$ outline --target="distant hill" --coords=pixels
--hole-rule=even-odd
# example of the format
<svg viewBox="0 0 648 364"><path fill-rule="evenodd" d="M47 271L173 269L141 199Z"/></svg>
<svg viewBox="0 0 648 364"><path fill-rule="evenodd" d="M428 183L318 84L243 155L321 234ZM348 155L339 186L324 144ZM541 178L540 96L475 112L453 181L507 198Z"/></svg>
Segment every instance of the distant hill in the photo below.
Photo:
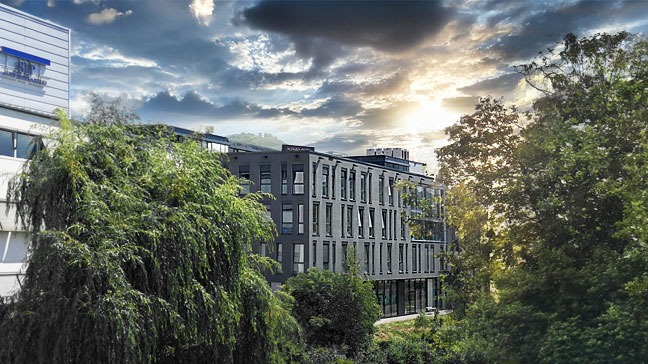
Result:
<svg viewBox="0 0 648 364"><path fill-rule="evenodd" d="M277 150L281 150L282 144L286 144L284 142L273 135L269 133L261 133L257 134L249 133L240 133L238 134L228 135L227 138L233 143L237 143L246 145L261 146L259 147L269 148Z"/></svg>

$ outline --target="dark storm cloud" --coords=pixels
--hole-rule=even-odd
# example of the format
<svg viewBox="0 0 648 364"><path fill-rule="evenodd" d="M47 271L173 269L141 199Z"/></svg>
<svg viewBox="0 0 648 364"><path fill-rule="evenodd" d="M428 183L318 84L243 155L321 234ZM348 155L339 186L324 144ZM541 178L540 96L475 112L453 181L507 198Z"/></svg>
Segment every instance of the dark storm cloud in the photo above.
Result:
<svg viewBox="0 0 648 364"><path fill-rule="evenodd" d="M363 83L347 81L325 81L318 89L316 93L320 95L357 94L355 95L372 96L389 94L400 91L406 86L409 80L404 74L400 73L376 82L368 83L369 82Z"/></svg>
<svg viewBox="0 0 648 364"><path fill-rule="evenodd" d="M583 0L567 6L544 9L532 13L521 21L523 25L521 31L506 36L493 45L493 49L498 51L505 60L525 60L555 45L556 41L560 41L564 35L571 32L579 36L585 35L591 28L601 24L609 23L613 18L621 22L627 22L631 19L641 20L648 12L648 2L635 0L627 1L601 1ZM526 10L513 7L503 8L503 12L498 14L498 18L505 18L508 14L513 20L515 14ZM493 9L498 9L497 3L487 5ZM635 14L629 13L628 8L635 8ZM509 2L497 2L501 4L512 4Z"/></svg>
<svg viewBox="0 0 648 364"><path fill-rule="evenodd" d="M316 117L339 118L354 116L362 112L363 108L359 102L345 99L341 97L335 97L337 98L332 98L326 101L317 108L303 110L301 114L308 117Z"/></svg>
<svg viewBox="0 0 648 364"><path fill-rule="evenodd" d="M358 132L344 132L332 136L328 138L323 139L311 144L316 150L323 151L330 151L344 153L354 153L359 150L369 147L374 139L374 137L370 135Z"/></svg>
<svg viewBox="0 0 648 364"><path fill-rule="evenodd" d="M479 101L479 97L469 96L463 97L446 98L442 100L442 105L447 109L465 114L471 114L475 110L475 106Z"/></svg>
<svg viewBox="0 0 648 364"><path fill-rule="evenodd" d="M208 118L212 121L243 118L247 117L254 118L270 118L288 115L294 115L295 113L287 109L267 108L263 108L257 105L238 99L228 101L220 105L216 105L203 99L196 92L192 91L187 93L181 98L177 98L168 92L161 92L156 95L145 102L137 111L141 115L143 119L158 119L166 113L186 115L190 117L197 117Z"/></svg>
<svg viewBox="0 0 648 364"><path fill-rule="evenodd" d="M523 77L520 73L508 73L494 78L490 78L465 87L459 88L458 90L464 93L475 96L485 96L490 95L497 97L508 95L513 91L518 83Z"/></svg>
<svg viewBox="0 0 648 364"><path fill-rule="evenodd" d="M426 37L436 34L448 21L453 16L453 11L442 6L441 1L384 1L380 0L371 2L351 0L347 1L281 1L262 1L255 6L244 10L242 22L253 28L277 32L291 36L294 40L313 38L327 38L343 44L358 46L367 46L386 51L401 51L421 43Z"/></svg>

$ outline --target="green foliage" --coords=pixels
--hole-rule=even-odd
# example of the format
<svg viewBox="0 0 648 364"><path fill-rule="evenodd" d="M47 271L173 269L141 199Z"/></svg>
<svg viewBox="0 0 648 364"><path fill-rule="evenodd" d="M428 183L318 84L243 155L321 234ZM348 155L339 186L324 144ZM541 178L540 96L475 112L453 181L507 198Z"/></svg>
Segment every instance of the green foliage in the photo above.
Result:
<svg viewBox="0 0 648 364"><path fill-rule="evenodd" d="M272 239L274 227L263 218L264 210L256 195L239 198L239 182L221 165L221 156L200 148L197 142L179 143L166 127L128 124L118 115L104 124L98 120L75 126L61 114L61 129L50 136L55 146L38 153L10 185L9 200L16 204L21 220L29 231L33 242L25 283L11 307L2 307L0 363L178 363L285 362L284 344L294 333L296 324L289 314L290 301L274 295L259 272L263 258L246 254L251 242Z"/></svg>
<svg viewBox="0 0 648 364"><path fill-rule="evenodd" d="M484 339L495 343L493 361L517 363L640 362L648 343L645 333L645 273L648 269L646 222L648 215L647 187L648 53L648 43L625 32L613 35L601 34L581 39L568 34L563 45L544 53L538 61L518 68L543 95L536 101L529 123L516 129L507 117L499 121L496 113L479 113L463 118L451 132L451 145L441 151L449 180L458 186L448 209L453 224L459 226L460 245L471 247L468 255L455 254L453 264L469 274L455 274L462 287L479 287L487 278L492 288L483 295L470 295L465 291L459 292L466 303L465 341L484 348ZM512 142L508 142L506 135L513 135Z"/></svg>
<svg viewBox="0 0 648 364"><path fill-rule="evenodd" d="M365 281L357 275L336 273L326 270L320 271L315 268L310 268L307 273L299 274L288 279L282 288L296 300L292 311L294 316L303 328L306 343L312 346L329 346L347 348L346 353L350 356L354 356L369 344L374 331L373 325L380 315L380 311L371 282Z"/></svg>

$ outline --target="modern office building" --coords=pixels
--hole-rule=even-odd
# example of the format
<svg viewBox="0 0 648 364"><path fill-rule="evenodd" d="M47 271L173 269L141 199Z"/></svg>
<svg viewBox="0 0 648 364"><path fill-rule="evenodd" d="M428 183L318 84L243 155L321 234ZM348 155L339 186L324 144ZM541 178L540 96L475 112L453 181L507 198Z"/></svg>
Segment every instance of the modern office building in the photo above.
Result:
<svg viewBox="0 0 648 364"><path fill-rule="evenodd" d="M7 206L6 193L9 179L17 173L30 155L42 146L42 135L47 133L48 129L57 125L55 110L60 108L67 112L69 106L70 30L6 6L0 4L0 204L0 299L16 292L19 288L28 252L28 236L15 221L15 210Z"/></svg>
<svg viewBox="0 0 648 364"><path fill-rule="evenodd" d="M229 153L228 167L232 173L252 182L244 185L242 193L260 191L271 193L276 198L263 201L278 228L278 235L275 241L262 243L256 248L259 253L276 259L281 264L281 271L267 276L271 284L276 288L289 277L314 267L343 273L351 248L355 251L361 270L374 284L379 302L386 317L419 312L429 307L442 307L439 274L444 268L439 255L447 248L447 231L443 215L444 186L436 183L433 178L410 170L422 164L408 161L409 155L405 149L382 150L370 149L367 156L345 157L316 152L313 148L284 145L283 151L249 152ZM421 212L414 203L406 204L401 186L405 181L409 183L411 196L433 207L420 224L424 229L410 229L407 216Z"/></svg>

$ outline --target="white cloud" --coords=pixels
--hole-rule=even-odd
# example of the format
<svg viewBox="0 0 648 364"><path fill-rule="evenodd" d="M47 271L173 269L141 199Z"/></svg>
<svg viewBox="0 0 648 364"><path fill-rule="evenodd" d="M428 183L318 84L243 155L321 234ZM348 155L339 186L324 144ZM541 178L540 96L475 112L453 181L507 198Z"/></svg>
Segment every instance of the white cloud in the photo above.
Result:
<svg viewBox="0 0 648 364"><path fill-rule="evenodd" d="M201 24L205 25L209 25L213 18L214 4L213 0L193 0L191 5L189 7L194 16L198 19Z"/></svg>
<svg viewBox="0 0 648 364"><path fill-rule="evenodd" d="M109 65L111 67L127 67L131 66L148 67L157 67L157 64L152 60L141 58L134 58L126 57L117 50L111 47L103 46L98 46L82 42L78 42L74 47L72 51L72 55L94 61L99 61Z"/></svg>
<svg viewBox="0 0 648 364"><path fill-rule="evenodd" d="M100 12L91 14L87 17L87 21L92 24L97 25L108 24L113 22L119 18L132 15L134 13L130 10L124 12L120 12L115 9L111 8L106 8Z"/></svg>

